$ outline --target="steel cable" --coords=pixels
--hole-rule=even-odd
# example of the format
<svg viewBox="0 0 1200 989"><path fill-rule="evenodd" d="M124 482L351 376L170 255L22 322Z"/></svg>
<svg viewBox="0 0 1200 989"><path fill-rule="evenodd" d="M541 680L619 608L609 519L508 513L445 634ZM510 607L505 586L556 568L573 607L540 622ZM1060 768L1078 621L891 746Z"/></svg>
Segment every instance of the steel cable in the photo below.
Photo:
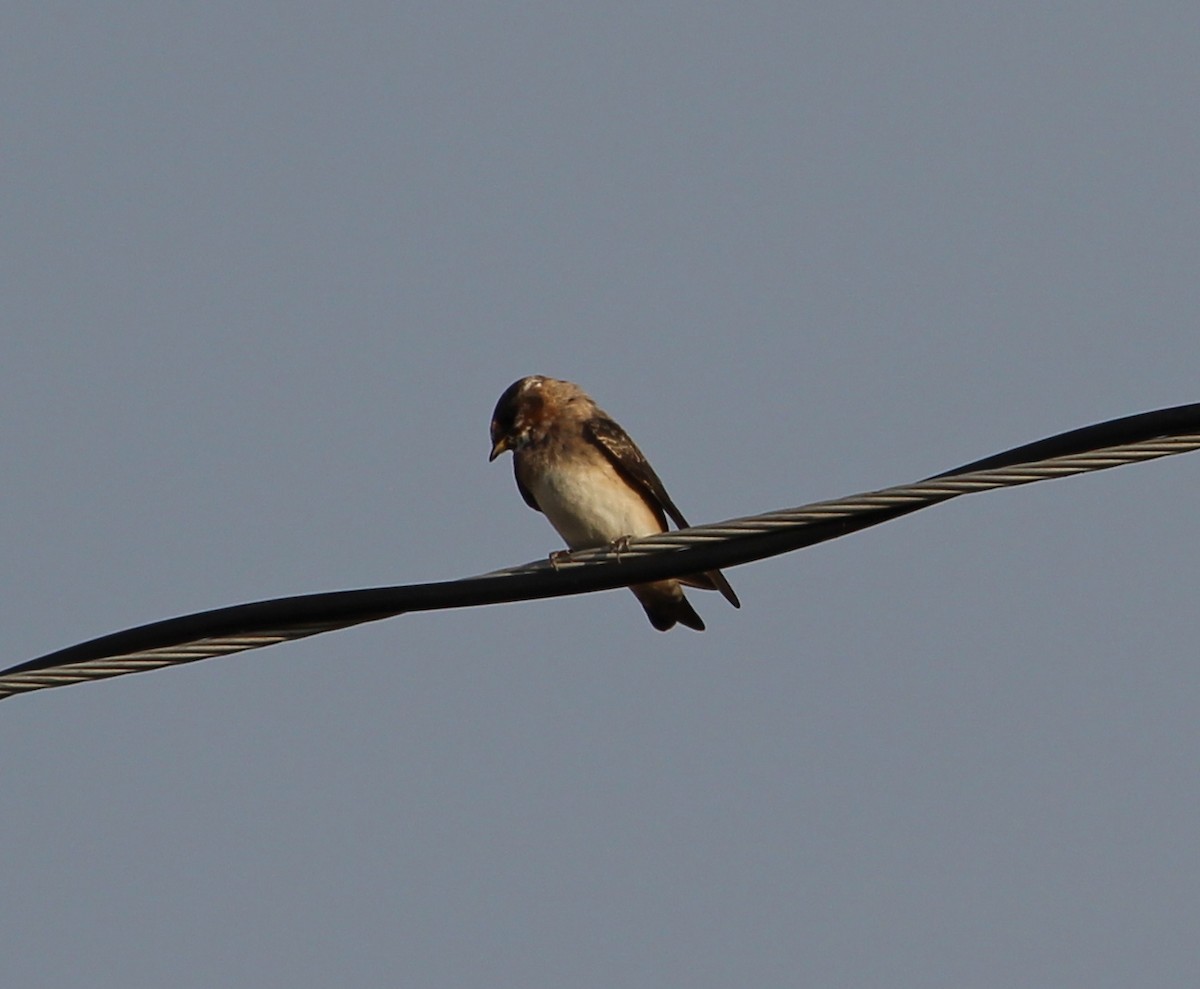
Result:
<svg viewBox="0 0 1200 989"><path fill-rule="evenodd" d="M1079 429L1010 450L918 482L637 539L616 546L574 552L564 559L542 560L459 580L304 595L233 606L158 622L110 634L25 662L0 673L0 699L19 693L101 679L228 655L411 612L485 605L576 594L743 564L836 538L960 496L1122 466L1200 449L1200 403L1131 416Z"/></svg>

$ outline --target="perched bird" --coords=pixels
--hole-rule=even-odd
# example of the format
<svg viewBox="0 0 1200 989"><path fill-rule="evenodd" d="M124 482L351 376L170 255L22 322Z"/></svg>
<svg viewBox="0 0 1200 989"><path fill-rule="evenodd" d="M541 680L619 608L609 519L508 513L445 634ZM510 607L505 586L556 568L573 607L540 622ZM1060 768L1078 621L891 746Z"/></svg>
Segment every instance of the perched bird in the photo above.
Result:
<svg viewBox="0 0 1200 989"><path fill-rule="evenodd" d="M572 550L610 545L626 538L666 532L668 515L681 529L689 525L642 453L623 429L576 384L535 374L514 382L500 397L492 417L490 461L507 451L513 451L516 486L528 506L543 513ZM684 595L681 585L719 590L735 608L741 604L721 571L714 571L630 586L656 630L666 631L678 623L702 632L705 624Z"/></svg>

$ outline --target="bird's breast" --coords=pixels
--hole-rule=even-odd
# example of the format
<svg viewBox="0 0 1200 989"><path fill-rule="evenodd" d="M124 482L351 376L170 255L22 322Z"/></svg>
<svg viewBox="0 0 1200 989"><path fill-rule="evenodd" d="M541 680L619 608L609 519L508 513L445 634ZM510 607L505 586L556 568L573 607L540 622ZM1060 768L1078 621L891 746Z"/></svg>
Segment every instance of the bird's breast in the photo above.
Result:
<svg viewBox="0 0 1200 989"><path fill-rule="evenodd" d="M559 461L540 470L529 472L524 481L544 514L572 550L605 545L621 537L654 534L664 530L664 525L639 492L628 483L607 460L589 458L583 462Z"/></svg>

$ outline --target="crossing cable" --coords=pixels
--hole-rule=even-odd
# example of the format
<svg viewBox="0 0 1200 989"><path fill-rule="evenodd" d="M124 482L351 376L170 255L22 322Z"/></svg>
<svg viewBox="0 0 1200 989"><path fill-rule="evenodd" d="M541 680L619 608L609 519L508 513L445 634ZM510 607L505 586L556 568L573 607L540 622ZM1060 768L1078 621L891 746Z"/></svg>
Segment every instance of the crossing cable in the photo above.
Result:
<svg viewBox="0 0 1200 989"><path fill-rule="evenodd" d="M618 546L573 552L566 559L543 560L458 580L312 594L255 602L174 618L110 634L42 656L0 672L0 697L167 667L249 650L412 612L476 606L579 594L743 564L824 542L960 496L1132 464L1200 449L1200 403L1140 414L1085 427L1015 448L914 483L632 540Z"/></svg>

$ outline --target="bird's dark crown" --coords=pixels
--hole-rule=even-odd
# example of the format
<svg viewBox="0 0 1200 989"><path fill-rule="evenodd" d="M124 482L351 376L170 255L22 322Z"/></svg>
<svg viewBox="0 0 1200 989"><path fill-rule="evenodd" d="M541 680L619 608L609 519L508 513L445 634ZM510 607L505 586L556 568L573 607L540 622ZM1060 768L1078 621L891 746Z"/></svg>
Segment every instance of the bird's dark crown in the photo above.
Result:
<svg viewBox="0 0 1200 989"><path fill-rule="evenodd" d="M491 437L494 442L501 437L514 435L519 426L528 426L531 414L535 415L541 404L541 397L536 393L544 379L540 376L527 376L516 381L506 389L497 402L491 422Z"/></svg>

